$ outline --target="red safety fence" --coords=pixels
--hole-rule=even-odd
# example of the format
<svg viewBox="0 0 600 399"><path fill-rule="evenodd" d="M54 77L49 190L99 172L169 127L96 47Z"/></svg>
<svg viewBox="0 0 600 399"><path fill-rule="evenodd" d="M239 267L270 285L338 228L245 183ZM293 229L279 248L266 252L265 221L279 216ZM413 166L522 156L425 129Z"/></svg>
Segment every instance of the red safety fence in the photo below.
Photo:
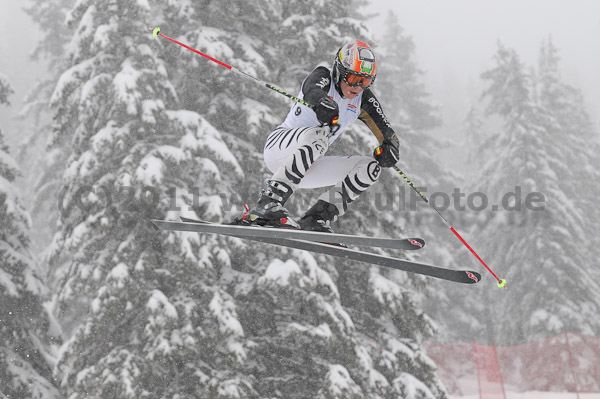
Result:
<svg viewBox="0 0 600 399"><path fill-rule="evenodd" d="M473 395L482 399L506 399L511 397L506 392L528 392L532 391L551 392L571 392L573 398L580 398L580 393L600 393L600 337L582 335L571 333L564 333L553 337L532 343L515 346L484 346L473 343L445 344L426 344L428 354L438 367L438 373L451 396Z"/></svg>

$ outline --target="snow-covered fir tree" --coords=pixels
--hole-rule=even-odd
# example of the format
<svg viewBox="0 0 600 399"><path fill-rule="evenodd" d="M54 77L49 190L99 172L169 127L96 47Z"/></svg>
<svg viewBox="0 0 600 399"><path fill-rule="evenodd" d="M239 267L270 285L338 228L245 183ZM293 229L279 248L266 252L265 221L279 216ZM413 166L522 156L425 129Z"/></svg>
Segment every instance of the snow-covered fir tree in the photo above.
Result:
<svg viewBox="0 0 600 399"><path fill-rule="evenodd" d="M484 141L491 138L486 133L486 127L480 110L476 106L472 106L468 111L462 123L461 130L461 135L463 138L463 142L461 147L467 154L467 161L469 164L469 169L472 170L477 169L477 165L480 165L484 163L488 154L479 152L479 149L483 149L488 148L487 142L484 146ZM473 148L477 148L477 151L469 151Z"/></svg>
<svg viewBox="0 0 600 399"><path fill-rule="evenodd" d="M568 151L562 151L562 145L550 149L556 151L550 154L564 161L554 163L560 186L581 211L583 220L578 220L587 240L591 240L592 244L579 248L579 252L584 253L592 273L597 269L592 266L599 257L600 239L597 221L600 216L597 200L600 193L600 156L600 134L595 129L586 108L581 90L565 82L561 75L561 71L559 51L554 45L550 37L543 42L540 50L536 80L536 90L539 104L548 114L552 115L548 129L554 137L568 142Z"/></svg>
<svg viewBox="0 0 600 399"><path fill-rule="evenodd" d="M405 276L393 278L365 265L337 262L330 258L254 244L234 239L223 239L223 246L229 248L235 271L231 276L230 292L238 299L240 320L246 336L255 343L249 356L249 373L260 377L254 386L261 395L297 397L393 396L408 392L420 392L427 397L442 397L442 390L419 345L420 338L431 331L431 326L412 298L410 283ZM356 3L351 1L333 3L300 1L275 3L250 2L247 7L233 6L225 12L215 4L194 5L168 4L163 15L173 36L211 55L292 93L298 91L302 79L319 64L331 66L337 49L347 40L370 37L354 13ZM231 182L243 200L252 203L269 175L262 162L262 147L269 132L283 120L291 104L280 96L258 88L254 84L185 50L164 46L165 54L171 54L169 70L175 78L178 94L187 108L198 111L220 129L232 152L243 162L244 177L231 176ZM338 223L340 231L381 232L382 228L373 204L367 204L367 208L350 214ZM377 143L371 134L362 132L344 134L329 151L370 154ZM316 198L315 190L299 190L285 206L297 215L306 210ZM199 217L226 220L233 214L213 215L199 209Z"/></svg>
<svg viewBox="0 0 600 399"><path fill-rule="evenodd" d="M492 154L475 178L471 189L486 193L490 205L482 212L474 213L472 230L479 232L473 243L500 275L507 278L510 286L509 295L498 289L487 289L480 300L478 319L487 321L479 331L480 337L487 337L489 328L494 333L497 344L515 344L533 341L567 331L598 334L599 326L596 317L600 301L593 263L587 250L593 241L587 230L586 215L575 182L580 181L582 171L592 172L592 154L584 148L586 144L594 145L581 97L576 90L563 83L560 78L555 50L547 44L543 47L537 79L528 72L515 51L500 44L494 57L495 65L481 76L488 85L483 96L487 101L487 116L500 116L504 124L493 140L486 140L485 147L477 149ZM500 205L498 211L490 210L492 204Z"/></svg>
<svg viewBox="0 0 600 399"><path fill-rule="evenodd" d="M48 104L59 76L63 73L61 69L66 45L72 33L63 22L68 11L76 0L32 0L25 10L44 34L43 38L32 53L32 60L47 65L47 75L35 83L24 99L24 105L19 114L19 118L27 127L27 132L16 153L16 158L21 168L23 176L20 186L23 191L24 198L30 199L27 205L32 218L31 246L42 260L55 232L59 211L55 201L49 201L48 198L58 198L61 187L62 172L65 168L65 162L70 152L68 142L50 147L52 135L52 114Z"/></svg>
<svg viewBox="0 0 600 399"><path fill-rule="evenodd" d="M57 368L63 394L71 398L207 397L234 398L253 396L252 377L238 371L245 359L248 345L238 322L233 298L218 284L221 273L226 275L230 264L228 253L211 237L180 233L161 234L150 228L149 219L165 218L169 210L179 209L184 214L193 205L210 210L218 196L210 196L212 187L222 185L222 170L242 175L242 170L215 128L198 113L178 108L179 100L167 74L164 60L158 58L160 45L145 21L152 20L147 1L107 1L101 6L94 0L77 1L68 14L68 22L75 33L68 44L66 69L58 81L51 100L54 111L54 144L69 143L71 149L63 179L65 190L60 204L64 209L54 241L51 266L61 283L57 296L57 314L63 325L66 340Z"/></svg>
<svg viewBox="0 0 600 399"><path fill-rule="evenodd" d="M36 265L29 250L30 219L22 204L15 182L19 172L16 163L9 154L0 128L0 382L0 395L4 398L58 398L58 392L53 384L52 373L53 357L51 347L53 341L51 327L54 327L43 303L44 299L48 294L48 290L36 273ZM8 104L8 97L12 92L8 79L0 72L0 104Z"/></svg>
<svg viewBox="0 0 600 399"><path fill-rule="evenodd" d="M299 89L302 78L320 63L330 66L336 51L347 39L370 37L356 14L357 2L232 2L228 8L214 2L128 2L112 0L100 7L92 0L79 0L67 14L72 36L66 47L66 63L51 97L54 117L53 148L64 156L62 213L52 250L51 267L60 284L55 302L66 340L56 371L64 395L71 397L216 397L363 398L388 397L441 398L446 395L419 343L432 331L431 322L419 307L415 290L424 280L298 251L278 249L237 239L182 233L158 233L148 228L148 219L186 215L224 222L235 215L229 204L254 201L268 174L261 159L265 136L283 119L290 105L282 98L174 44L152 36L147 21L156 20L166 34L291 92ZM397 226L377 213L370 203L339 225L341 231L402 233ZM377 141L358 128L339 141L339 151L371 154ZM317 195L308 191L300 193L289 209L300 214ZM431 123L430 114L410 108L419 123Z"/></svg>

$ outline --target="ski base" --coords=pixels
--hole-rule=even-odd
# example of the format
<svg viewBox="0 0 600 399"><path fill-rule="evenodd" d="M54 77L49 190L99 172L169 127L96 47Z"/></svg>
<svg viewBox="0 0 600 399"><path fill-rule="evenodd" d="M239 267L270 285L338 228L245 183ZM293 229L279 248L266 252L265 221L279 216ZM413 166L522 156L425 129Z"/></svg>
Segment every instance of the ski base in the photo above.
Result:
<svg viewBox="0 0 600 399"><path fill-rule="evenodd" d="M239 234L244 229L252 229L252 227L229 226L208 222L183 219L187 222L181 222L151 221L155 226L162 230L172 230L211 233L241 238L291 248L309 251L313 252L371 264L423 275L458 283L473 284L481 281L481 275L474 271L448 269L432 265L409 261L352 249L322 243L290 238L272 237L261 236L256 234ZM209 226L239 227L239 229L217 229L203 228ZM272 230L267 228L253 228L255 229ZM288 232L293 230L283 230Z"/></svg>
<svg viewBox="0 0 600 399"><path fill-rule="evenodd" d="M348 245L367 246L403 250L417 250L424 247L425 241L419 238L398 239L360 236L282 228L235 225L229 225L217 223L203 222L198 223L152 220L153 224L162 230L173 230L232 235L250 238L258 237L282 239L294 239L324 243L342 243Z"/></svg>

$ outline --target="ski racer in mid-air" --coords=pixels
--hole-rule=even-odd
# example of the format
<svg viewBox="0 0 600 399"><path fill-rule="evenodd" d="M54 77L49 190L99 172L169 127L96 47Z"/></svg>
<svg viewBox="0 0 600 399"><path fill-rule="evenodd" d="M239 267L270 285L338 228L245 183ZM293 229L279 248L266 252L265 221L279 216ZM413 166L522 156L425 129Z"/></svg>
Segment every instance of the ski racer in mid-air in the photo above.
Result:
<svg viewBox="0 0 600 399"><path fill-rule="evenodd" d="M293 106L284 122L269 134L264 149L264 159L267 166L273 173L255 206L244 217L247 222L258 225L299 228L314 231L333 232L330 224L345 213L351 203L377 180L382 167L392 167L399 159L399 141L371 88L377 75L377 65L373 51L365 42L356 40L343 45L336 54L332 69L320 66L313 70L305 79L298 97L314 105L314 110L298 103ZM325 156L330 145L356 119L363 121L378 139L380 145L374 150L374 158L356 155L344 156ZM319 197L316 203L296 222L290 216L284 205L294 191L300 188L333 187Z"/></svg>
<svg viewBox="0 0 600 399"><path fill-rule="evenodd" d="M417 238L398 239L333 233L330 224L347 211L349 205L376 181L383 167L392 167L437 213L454 234L498 281L498 287L506 289L506 280L498 277L423 194L396 165L399 158L399 141L370 88L375 81L377 70L375 56L367 44L358 40L345 44L337 53L332 69L318 67L305 78L298 98L293 96L234 67L165 35L156 26L152 35L163 37L224 67L303 104L292 107L285 121L269 135L264 148L265 163L273 173L254 208L232 223L215 223L181 217L181 222L162 220L152 220L153 225L162 230L220 234L330 255L438 278L459 283L472 284L481 281L481 275L477 271L449 269L346 248L347 244L411 250L423 248L424 240ZM379 141L372 158L360 156L324 156L331 143L356 119L361 119L371 130ZM331 186L301 218L298 223L290 219L284 204L298 187L313 188ZM307 230L286 230L236 226L236 224L281 227Z"/></svg>

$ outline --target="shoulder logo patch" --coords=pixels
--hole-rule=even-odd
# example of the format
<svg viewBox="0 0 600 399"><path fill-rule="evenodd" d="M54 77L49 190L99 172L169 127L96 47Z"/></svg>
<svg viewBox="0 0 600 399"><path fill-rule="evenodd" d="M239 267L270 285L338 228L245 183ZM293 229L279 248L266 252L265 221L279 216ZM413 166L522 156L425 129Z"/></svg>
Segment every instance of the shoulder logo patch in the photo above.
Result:
<svg viewBox="0 0 600 399"><path fill-rule="evenodd" d="M328 86L330 82L329 78L322 77L320 82L315 85L319 87L322 89L323 89L327 86Z"/></svg>

